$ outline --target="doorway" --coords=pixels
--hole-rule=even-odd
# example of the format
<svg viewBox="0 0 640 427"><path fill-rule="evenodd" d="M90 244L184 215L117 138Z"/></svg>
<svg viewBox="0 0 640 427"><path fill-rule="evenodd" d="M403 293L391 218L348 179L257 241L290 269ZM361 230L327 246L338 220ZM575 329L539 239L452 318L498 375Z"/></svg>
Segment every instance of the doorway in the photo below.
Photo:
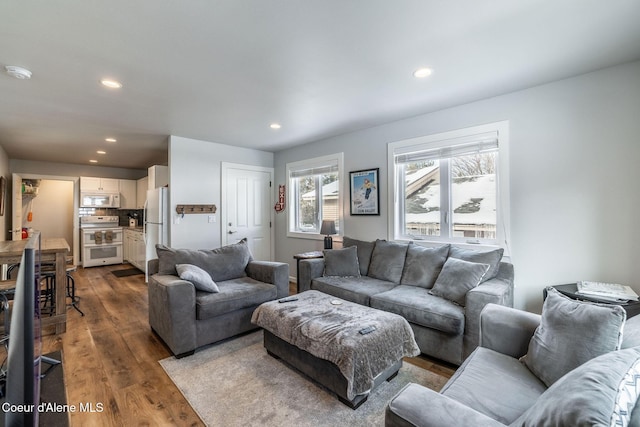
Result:
<svg viewBox="0 0 640 427"><path fill-rule="evenodd" d="M273 243L273 195L271 186L273 181L273 168L268 168L222 162L222 169L221 226L223 244L232 244L246 238L253 257L257 260L272 261L274 252Z"/></svg>
<svg viewBox="0 0 640 427"><path fill-rule="evenodd" d="M12 215L12 240L21 240L23 228L40 231L42 238L65 238L71 249L74 263L79 263L79 226L77 213L79 204L78 198L79 178L26 174L13 174ZM22 184L25 184L25 191L22 190Z"/></svg>

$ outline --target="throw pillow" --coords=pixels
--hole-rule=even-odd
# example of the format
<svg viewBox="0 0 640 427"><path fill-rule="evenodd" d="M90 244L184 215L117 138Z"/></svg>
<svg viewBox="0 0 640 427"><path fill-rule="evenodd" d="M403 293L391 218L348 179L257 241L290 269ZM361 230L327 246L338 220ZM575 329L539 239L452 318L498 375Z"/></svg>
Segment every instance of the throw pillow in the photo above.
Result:
<svg viewBox="0 0 640 427"><path fill-rule="evenodd" d="M491 267L483 279L483 282L491 279L497 276L501 259L502 259L504 250L501 248L489 251L479 252L480 251L462 249L451 245L449 252L449 257L460 259L471 262L478 263L489 264Z"/></svg>
<svg viewBox="0 0 640 427"><path fill-rule="evenodd" d="M640 379L640 348L632 348L623 350L610 352L592 359L563 376L542 394L531 407L520 416L511 426L627 426L638 398Z"/></svg>
<svg viewBox="0 0 640 427"><path fill-rule="evenodd" d="M528 368L549 387L562 376L595 357L619 349L622 341L622 332L626 317L626 311L618 305L599 304L573 300L563 295L554 288L549 287L542 311L541 321L529 343L528 352L522 359Z"/></svg>
<svg viewBox="0 0 640 427"><path fill-rule="evenodd" d="M448 258L444 264L440 273L433 287L428 293L445 298L459 305L464 306L467 292L480 284L484 276L491 267L487 264L482 264L470 262L454 258Z"/></svg>
<svg viewBox="0 0 640 427"><path fill-rule="evenodd" d="M367 275L375 242L371 241L363 241L354 239L344 236L343 239L343 247L347 247L356 246L357 248L358 261L361 275Z"/></svg>
<svg viewBox="0 0 640 427"><path fill-rule="evenodd" d="M450 245L432 248L426 248L415 244L408 247L405 263L400 284L405 285L419 286L428 289L432 288L447 258Z"/></svg>
<svg viewBox="0 0 640 427"><path fill-rule="evenodd" d="M252 257L245 238L238 243L229 245L211 250L174 249L161 245L156 245L156 250L159 260L159 273L177 275L176 264L190 264L198 266L207 272L215 282L219 282L235 278L247 276L245 270Z"/></svg>
<svg viewBox="0 0 640 427"><path fill-rule="evenodd" d="M214 293L219 293L219 288L208 273L199 267L189 264L177 264L176 269L178 274L181 279L191 282L197 290Z"/></svg>
<svg viewBox="0 0 640 427"><path fill-rule="evenodd" d="M360 270L358 262L357 249L355 246L345 248L341 249L323 250L325 266L324 276L337 276L346 277L351 276L360 277Z"/></svg>
<svg viewBox="0 0 640 427"><path fill-rule="evenodd" d="M368 276L398 284L401 279L407 251L409 245L381 240L376 240L371 259L368 272Z"/></svg>

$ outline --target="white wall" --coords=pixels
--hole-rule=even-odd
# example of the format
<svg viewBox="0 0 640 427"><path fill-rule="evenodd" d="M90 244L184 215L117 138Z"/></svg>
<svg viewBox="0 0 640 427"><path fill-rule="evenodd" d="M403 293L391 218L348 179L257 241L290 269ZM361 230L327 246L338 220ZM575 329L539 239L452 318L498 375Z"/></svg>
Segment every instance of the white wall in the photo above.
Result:
<svg viewBox="0 0 640 427"><path fill-rule="evenodd" d="M377 217L349 217L349 197L344 198L344 229L347 236L362 239L387 238L387 143L399 140L504 120L510 121L511 251L516 274L515 304L517 308L539 311L542 303L542 290L545 286L584 280L616 282L630 285L640 294L640 232L638 219L640 210L640 169L637 164L640 159L640 62L634 62L524 90L331 138L278 152L275 156L276 185L285 183L285 163L336 152L344 152L345 172L376 167L380 167L381 197L381 215ZM286 238L286 217L284 213L276 216L276 260L291 263L291 274L295 275L294 254L322 248L322 241ZM348 194L346 182L341 189Z"/></svg>
<svg viewBox="0 0 640 427"><path fill-rule="evenodd" d="M273 153L175 136L170 136L169 142L169 212L171 220L169 245L178 248L215 248L221 246L221 234L220 213L225 207L221 205L221 162L228 162L273 168ZM179 204L213 204L218 208L215 223L207 223L208 215L193 214L184 216L177 225L175 207Z"/></svg>

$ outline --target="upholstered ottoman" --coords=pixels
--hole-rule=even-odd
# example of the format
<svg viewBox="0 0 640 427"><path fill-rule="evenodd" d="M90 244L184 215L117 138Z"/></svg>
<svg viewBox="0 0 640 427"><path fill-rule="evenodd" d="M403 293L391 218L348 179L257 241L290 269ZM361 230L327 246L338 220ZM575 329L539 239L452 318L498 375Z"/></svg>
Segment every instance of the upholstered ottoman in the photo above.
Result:
<svg viewBox="0 0 640 427"><path fill-rule="evenodd" d="M286 362L336 394L342 402L355 409L365 401L372 390L381 383L394 377L402 365L402 357L419 355L419 350L408 322L401 316L346 301L314 290L310 290L288 298L263 303L253 313L252 322L264 329L264 345L269 354Z"/></svg>

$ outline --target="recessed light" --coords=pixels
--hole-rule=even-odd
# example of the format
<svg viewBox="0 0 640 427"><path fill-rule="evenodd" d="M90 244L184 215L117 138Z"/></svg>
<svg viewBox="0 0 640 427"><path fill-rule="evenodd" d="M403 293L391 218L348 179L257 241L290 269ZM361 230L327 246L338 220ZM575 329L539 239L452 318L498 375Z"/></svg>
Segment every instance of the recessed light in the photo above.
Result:
<svg viewBox="0 0 640 427"><path fill-rule="evenodd" d="M92 159L88 161L91 163L98 163L98 160Z"/></svg>
<svg viewBox="0 0 640 427"><path fill-rule="evenodd" d="M101 84L109 88L116 89L122 88L122 83L119 82L119 81L108 79L102 79L101 82Z"/></svg>
<svg viewBox="0 0 640 427"><path fill-rule="evenodd" d="M6 73L11 76L18 79L30 79L32 75L31 71L22 67L17 66L13 66L7 65L5 68Z"/></svg>
<svg viewBox="0 0 640 427"><path fill-rule="evenodd" d="M419 78L424 78L429 76L432 74L432 70L428 68L420 68L413 72L414 77Z"/></svg>
<svg viewBox="0 0 640 427"><path fill-rule="evenodd" d="M281 127L282 126L278 123L272 123L271 125L270 123L270 128L273 129L280 129Z"/></svg>
<svg viewBox="0 0 640 427"><path fill-rule="evenodd" d="M105 152L107 151L99 150L95 153L103 155L107 153Z"/></svg>
<svg viewBox="0 0 640 427"><path fill-rule="evenodd" d="M114 138L105 138L105 141L108 142L116 142L118 141Z"/></svg>

